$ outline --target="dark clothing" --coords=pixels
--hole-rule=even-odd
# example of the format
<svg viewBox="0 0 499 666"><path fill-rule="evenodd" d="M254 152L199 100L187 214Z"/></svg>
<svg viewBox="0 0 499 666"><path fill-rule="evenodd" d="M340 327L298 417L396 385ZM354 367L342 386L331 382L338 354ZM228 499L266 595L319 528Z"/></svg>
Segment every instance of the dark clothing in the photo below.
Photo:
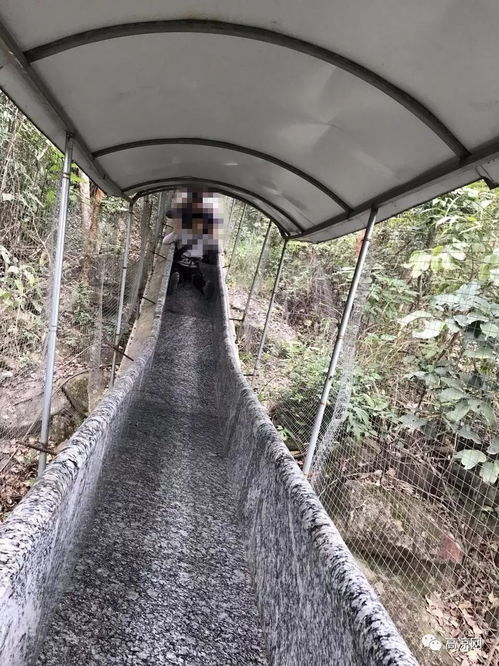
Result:
<svg viewBox="0 0 499 666"><path fill-rule="evenodd" d="M176 271L179 275L179 282L185 282L189 281L200 291L204 294L204 288L207 283L201 271L200 264L202 260L214 265L217 261L218 251L218 244L213 245L213 233L216 222L214 215L208 210L204 209L195 210L189 205L175 207L167 212L166 217L181 219L182 232L177 232L175 243L175 249L172 268L172 273ZM196 236L189 235L189 230L193 230L193 222L201 219L203 223L203 231L198 230L200 225L196 225L197 229Z"/></svg>
<svg viewBox="0 0 499 666"><path fill-rule="evenodd" d="M175 218L180 217L182 221L182 226L184 229L188 229L192 228L193 220L203 220L203 233L210 235L212 234L215 222L215 218L211 212L204 210L199 210L195 211L188 205L186 206L180 206L177 208L171 209L166 212L166 216L170 218Z"/></svg>
<svg viewBox="0 0 499 666"><path fill-rule="evenodd" d="M202 293L204 293L204 287L206 283L204 276L199 267L199 262L194 260L190 266L185 266L174 261L172 267L172 273L178 273L180 277L180 282L190 282Z"/></svg>

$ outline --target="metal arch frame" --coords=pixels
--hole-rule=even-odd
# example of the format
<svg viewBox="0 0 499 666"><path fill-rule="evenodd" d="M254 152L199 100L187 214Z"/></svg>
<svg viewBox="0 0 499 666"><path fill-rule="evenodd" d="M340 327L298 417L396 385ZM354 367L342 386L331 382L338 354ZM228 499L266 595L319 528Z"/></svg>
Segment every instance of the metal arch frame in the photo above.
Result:
<svg viewBox="0 0 499 666"><path fill-rule="evenodd" d="M207 190L215 193L226 195L257 210L265 217L273 222L279 231L282 237L286 239L294 239L296 236L291 235L289 231L287 230L267 211L257 205L244 197L239 195L228 189L226 190L219 187L208 186L207 185ZM138 192L133 196L132 201L135 202L142 197L150 194L154 194L175 189L179 186L188 186L188 182L186 183L181 182L179 183L155 188L147 190L143 190Z"/></svg>
<svg viewBox="0 0 499 666"><path fill-rule="evenodd" d="M188 186L192 184L206 187L235 198L259 210L267 217L272 218L274 222L286 235L291 236L291 233L283 228L273 216L253 203L247 197L254 197L263 204L276 212L290 222L290 224L298 230L297 236L308 232L288 213L259 194L253 192L236 185L216 180L185 176L175 177L151 180L136 184L130 187L124 188L124 192L138 191L142 196L152 191L158 192L164 189L170 189L169 186L181 185ZM166 185L161 188L161 184Z"/></svg>
<svg viewBox="0 0 499 666"><path fill-rule="evenodd" d="M0 48L2 47L9 61L23 76L35 93L57 118L60 124L61 130L72 137L73 144L92 165L96 173L103 181L109 185L113 194L127 198L120 188L100 166L93 159L91 150L76 128L72 121L54 97L42 80L33 69L20 48L4 24L0 20ZM25 113L26 117L31 121L29 114ZM63 152L62 146L56 146ZM20 108L15 101L16 106ZM32 124L37 127L36 123Z"/></svg>
<svg viewBox="0 0 499 666"><path fill-rule="evenodd" d="M264 152L233 143L219 140L194 137L172 137L165 138L148 139L119 144L98 150L93 153L93 158L97 159L118 152L140 148L167 145L190 145L211 147L219 149L223 149L251 156L273 164L299 177L324 193L345 211L350 212L353 208L335 192L311 175L297 167L279 158Z"/></svg>
<svg viewBox="0 0 499 666"><path fill-rule="evenodd" d="M480 167L483 163L499 159L499 136L498 138L479 147L466 157L457 160L453 159L428 170L404 183L388 190L359 204L349 213L343 213L328 219L298 235L297 239L306 238L315 233L322 231L339 223L369 212L374 206L378 209L387 204L392 200L409 194L420 188L463 170ZM468 182L484 177L477 172L476 177ZM386 219L378 217L379 222ZM449 187L454 190L454 185ZM411 204L408 208L414 207ZM491 186L496 186L493 182Z"/></svg>
<svg viewBox="0 0 499 666"><path fill-rule="evenodd" d="M460 157L468 155L469 151L445 124L427 107L407 92L364 66L340 54L318 45L287 34L255 26L205 19L174 19L125 23L93 29L70 35L27 50L24 55L28 62L32 63L77 47L111 39L136 35L168 33L193 33L222 35L242 38L271 44L289 49L318 59L341 69L377 88L409 111L431 130L456 155Z"/></svg>

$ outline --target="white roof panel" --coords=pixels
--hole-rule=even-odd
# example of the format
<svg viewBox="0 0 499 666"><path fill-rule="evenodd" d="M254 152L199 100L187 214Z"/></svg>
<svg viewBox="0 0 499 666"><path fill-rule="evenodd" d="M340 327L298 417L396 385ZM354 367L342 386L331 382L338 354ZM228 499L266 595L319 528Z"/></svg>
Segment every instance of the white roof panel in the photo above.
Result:
<svg viewBox="0 0 499 666"><path fill-rule="evenodd" d="M308 227L318 223L334 210L338 215L342 209L326 195L307 182L283 169L258 158L219 148L203 146L183 145L170 145L139 148L115 153L99 158L106 171L113 174L128 194L144 188L148 182L177 177L207 178L249 190L276 204L294 218L306 221Z"/></svg>
<svg viewBox="0 0 499 666"><path fill-rule="evenodd" d="M499 88L494 71L499 55L499 6L496 0L481 0L479 10L466 0L324 0L254 0L248 2L173 0L122 0L103 3L99 0L2 0L0 10L4 47L0 57L0 86L57 145L62 146L65 129L76 130L76 160L102 188L114 193L135 183L189 177L217 181L262 198L292 220L281 227L302 229L308 240L324 240L359 228L371 203L379 206L380 219L483 174L495 180L498 170L494 163L485 172L480 165L495 158L499 140Z"/></svg>

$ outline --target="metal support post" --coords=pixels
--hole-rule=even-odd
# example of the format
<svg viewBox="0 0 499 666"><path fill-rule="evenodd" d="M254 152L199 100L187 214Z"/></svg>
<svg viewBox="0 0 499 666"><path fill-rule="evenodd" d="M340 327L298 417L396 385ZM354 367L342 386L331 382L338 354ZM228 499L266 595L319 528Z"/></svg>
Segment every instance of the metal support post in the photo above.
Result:
<svg viewBox="0 0 499 666"><path fill-rule="evenodd" d="M226 278L227 279L230 268L232 264L240 234L242 228L242 224L245 216L247 206L248 205L244 204L241 214L237 230L236 235L227 268Z"/></svg>
<svg viewBox="0 0 499 666"><path fill-rule="evenodd" d="M270 300L267 312L264 326L261 338L258 352L253 372L253 381L254 381L265 345L266 337L276 293L279 285L285 253L287 248L288 239L284 239L284 241L276 275Z"/></svg>
<svg viewBox="0 0 499 666"><path fill-rule="evenodd" d="M312 434L303 468L304 475L308 475L310 471L327 403L343 342L353 306L372 235L377 216L377 208L373 207L371 210L366 230L350 287L347 299L339 326L334 346L326 380L324 386L318 411L314 423Z"/></svg>
<svg viewBox="0 0 499 666"><path fill-rule="evenodd" d="M270 233L272 224L272 222L269 222L264 240L253 279L251 285L248 297L244 311L241 320L241 329L244 324L245 320L256 283L262 260Z"/></svg>
<svg viewBox="0 0 499 666"><path fill-rule="evenodd" d="M128 266L131 234L133 219L133 203L131 203L129 209L126 233L120 289L117 318L114 341L114 348L111 371L110 383L111 387L114 383L116 371L117 353L116 349L119 349L119 342L121 335L122 320L123 314L125 290Z"/></svg>
<svg viewBox="0 0 499 666"><path fill-rule="evenodd" d="M153 244L154 250L158 243L160 235L162 232L163 226L166 210L167 197L167 193L163 191L159 195L158 207L158 211L156 223L154 233L154 240Z"/></svg>
<svg viewBox="0 0 499 666"><path fill-rule="evenodd" d="M232 198L228 221L230 227L232 216L235 204L235 200L236 199Z"/></svg>
<svg viewBox="0 0 499 666"><path fill-rule="evenodd" d="M54 264L47 346L47 356L41 424L40 448L47 449L49 438L49 432L55 364L59 307L63 264L65 235L68 210L73 144L72 137L67 133L66 138L63 168L61 180L57 236ZM42 474L46 466L47 452L41 452L39 457L38 470L38 477Z"/></svg>

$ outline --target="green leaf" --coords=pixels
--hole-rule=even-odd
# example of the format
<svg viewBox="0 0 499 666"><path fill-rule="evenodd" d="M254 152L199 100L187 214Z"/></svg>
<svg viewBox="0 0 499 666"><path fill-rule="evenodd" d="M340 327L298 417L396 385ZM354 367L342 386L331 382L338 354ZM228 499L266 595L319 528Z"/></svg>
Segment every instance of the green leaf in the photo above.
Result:
<svg viewBox="0 0 499 666"><path fill-rule="evenodd" d="M466 449L456 453L455 458L461 461L462 466L466 469L473 469L477 464L481 463L486 462L487 459L484 453L480 451L472 449Z"/></svg>
<svg viewBox="0 0 499 666"><path fill-rule="evenodd" d="M490 269L488 277L489 281L490 281L495 285L499 285L499 268L492 268L494 269Z"/></svg>
<svg viewBox="0 0 499 666"><path fill-rule="evenodd" d="M4 262L7 267L10 263L11 259L10 260L10 255L7 249L2 245L0 245L0 255Z"/></svg>
<svg viewBox="0 0 499 666"><path fill-rule="evenodd" d="M430 373L425 373L424 381L425 385L429 388L435 388L439 386L440 384L440 378L438 375L428 372Z"/></svg>
<svg viewBox="0 0 499 666"><path fill-rule="evenodd" d="M429 269L431 260L431 255L423 251L417 251L412 253L408 263L409 266L412 267L411 276L413 278L417 278Z"/></svg>
<svg viewBox="0 0 499 666"><path fill-rule="evenodd" d="M458 325L454 318L453 319L452 317L447 319L445 323L449 331L453 333L458 332L462 330L462 327Z"/></svg>
<svg viewBox="0 0 499 666"><path fill-rule="evenodd" d="M458 401L462 399L466 399L467 395L462 390L454 388L447 388L442 391L439 395L439 399L443 402L454 402Z"/></svg>
<svg viewBox="0 0 499 666"><path fill-rule="evenodd" d="M495 455L499 453L499 436L494 436L491 440L491 441L488 448L487 449L487 453L491 455Z"/></svg>
<svg viewBox="0 0 499 666"><path fill-rule="evenodd" d="M404 379L408 379L417 378L422 380L426 374L426 372L422 371L411 371L403 376Z"/></svg>
<svg viewBox="0 0 499 666"><path fill-rule="evenodd" d="M476 312L471 312L461 315L456 315L453 319L460 325L458 326L464 327L476 321L486 322L487 318L483 314Z"/></svg>
<svg viewBox="0 0 499 666"><path fill-rule="evenodd" d="M432 301L435 305L454 307L457 311L464 312L480 305L481 302L478 296L481 286L479 282L475 281L470 283L463 284L454 294L441 294L433 298Z"/></svg>
<svg viewBox="0 0 499 666"><path fill-rule="evenodd" d="M418 331L413 332L413 337L420 339L431 339L437 337L441 332L445 323L436 319L432 319L425 322L425 328Z"/></svg>
<svg viewBox="0 0 499 666"><path fill-rule="evenodd" d="M459 381L451 377L442 377L442 382L446 385L450 387L454 388L458 390L462 390L461 385Z"/></svg>
<svg viewBox="0 0 499 666"><path fill-rule="evenodd" d="M452 421L456 422L459 421L466 416L466 415L470 410L470 405L468 400L462 400L457 403L452 411L446 413L447 417Z"/></svg>
<svg viewBox="0 0 499 666"><path fill-rule="evenodd" d="M484 482L490 484L495 484L499 476L499 464L498 460L493 462L487 462L482 465L480 471L480 475Z"/></svg>
<svg viewBox="0 0 499 666"><path fill-rule="evenodd" d="M480 401L478 408L484 417L489 427L494 428L497 424L497 420L493 409L490 403L484 401Z"/></svg>
<svg viewBox="0 0 499 666"><path fill-rule="evenodd" d="M414 312L413 312L400 319L398 323L402 326L405 326L420 318L431 316L430 312L419 310Z"/></svg>
<svg viewBox="0 0 499 666"><path fill-rule="evenodd" d="M480 345L475 349L465 349L464 355L469 358L484 359L494 359L493 350L489 347L484 345Z"/></svg>
<svg viewBox="0 0 499 666"><path fill-rule="evenodd" d="M479 445L481 444L481 440L478 434L465 427L461 427L457 432L457 435L465 439L467 439L472 441Z"/></svg>
<svg viewBox="0 0 499 666"><path fill-rule="evenodd" d="M481 388L483 385L483 380L479 372L475 371L471 373L467 373L463 372L459 375L461 380L465 382L469 387L477 389Z"/></svg>
<svg viewBox="0 0 499 666"><path fill-rule="evenodd" d="M453 306L458 305L461 301L460 297L453 294L442 294L435 296L432 300L433 304L438 305L445 306L445 305L450 307Z"/></svg>
<svg viewBox="0 0 499 666"><path fill-rule="evenodd" d="M455 260L460 261L464 261L466 258L466 253L461 250L454 247L450 247L448 251Z"/></svg>
<svg viewBox="0 0 499 666"><path fill-rule="evenodd" d="M398 420L401 425L406 428L410 430L418 430L428 423L428 419L423 418L418 416L414 414L409 413L401 416Z"/></svg>
<svg viewBox="0 0 499 666"><path fill-rule="evenodd" d="M441 263L442 269L447 270L451 270L454 268L456 268L456 264L454 262L452 257L448 252L444 252L443 254L442 252L440 259L441 259Z"/></svg>
<svg viewBox="0 0 499 666"><path fill-rule="evenodd" d="M482 325L481 328L481 332L487 337L498 337L499 335L499 325L496 324L492 322L488 322L488 323Z"/></svg>
<svg viewBox="0 0 499 666"><path fill-rule="evenodd" d="M432 270L432 271L437 272L442 268L442 257L440 254L439 256L435 256L431 257L430 262L430 266Z"/></svg>
<svg viewBox="0 0 499 666"><path fill-rule="evenodd" d="M456 291L456 295L462 296L468 298L475 296L479 294L481 290L481 285L479 281L474 281L469 283L464 284Z"/></svg>
<svg viewBox="0 0 499 666"><path fill-rule="evenodd" d="M485 281L489 280L495 283L495 276L498 271L499 263L499 248L496 248L493 253L487 256L483 259L479 275L480 280Z"/></svg>

